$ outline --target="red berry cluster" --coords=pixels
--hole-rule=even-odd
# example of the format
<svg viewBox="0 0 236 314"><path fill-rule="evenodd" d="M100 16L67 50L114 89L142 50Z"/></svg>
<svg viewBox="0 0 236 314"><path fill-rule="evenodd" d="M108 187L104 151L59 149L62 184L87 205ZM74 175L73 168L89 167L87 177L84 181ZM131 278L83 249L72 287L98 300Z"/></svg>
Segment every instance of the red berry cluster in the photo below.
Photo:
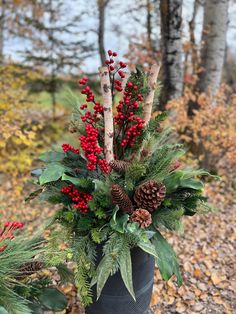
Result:
<svg viewBox="0 0 236 314"><path fill-rule="evenodd" d="M89 86L87 86L83 88L81 92L81 94L85 94L87 96L86 101L89 102L94 102L95 97L94 94Z"/></svg>
<svg viewBox="0 0 236 314"><path fill-rule="evenodd" d="M79 82L80 85L86 85L88 81L88 78L86 77L84 77L80 79Z"/></svg>
<svg viewBox="0 0 236 314"><path fill-rule="evenodd" d="M72 201L74 202L73 207L79 209L80 212L83 213L87 213L89 209L88 205L88 201L92 200L92 195L88 193L80 192L71 184L61 189L61 192L65 194L70 196Z"/></svg>
<svg viewBox="0 0 236 314"><path fill-rule="evenodd" d="M107 173L109 172L109 167L105 159L99 159L99 155L103 152L103 148L99 147L98 144L98 138L99 134L98 129L94 127L90 124L86 124L85 126L85 130L86 134L84 137L84 135L80 136L80 139L81 147L85 153L85 157L86 157L88 161L87 168L89 171L96 170L97 165L100 165L99 166L102 171L102 172Z"/></svg>
<svg viewBox="0 0 236 314"><path fill-rule="evenodd" d="M62 148L64 152L71 151L75 152L76 154L80 154L79 149L80 148L75 148L69 144L64 143L63 145L62 143Z"/></svg>
<svg viewBox="0 0 236 314"><path fill-rule="evenodd" d="M116 61L111 57L116 57L118 56L117 52L113 52L112 50L108 50L108 53L107 51L109 58L105 62L108 67L110 73L111 72L115 71L115 73L111 73L115 75L118 71L119 76L122 78L126 77L125 76L124 72L120 69L123 69L127 67L126 63L122 62L123 61L118 62L114 62Z"/></svg>
<svg viewBox="0 0 236 314"><path fill-rule="evenodd" d="M131 82L127 82L127 87L124 93L123 99L119 101L119 103L116 108L117 110L117 114L113 119L120 128L120 133L123 129L123 138L120 143L121 148L126 146L133 147L135 143L136 137L141 135L141 132L144 127L145 121L139 117L135 116L135 111L139 110L139 102L143 101L143 98L141 94L136 94L137 88L138 87Z"/></svg>
<svg viewBox="0 0 236 314"><path fill-rule="evenodd" d="M12 233L13 230L19 229L23 228L24 224L23 223L12 221L14 222L9 221L4 224L3 230L0 230L0 242L1 242L5 239L10 239L10 240L14 239L14 235ZM5 245L0 247L0 252L4 251L5 250L7 246Z"/></svg>

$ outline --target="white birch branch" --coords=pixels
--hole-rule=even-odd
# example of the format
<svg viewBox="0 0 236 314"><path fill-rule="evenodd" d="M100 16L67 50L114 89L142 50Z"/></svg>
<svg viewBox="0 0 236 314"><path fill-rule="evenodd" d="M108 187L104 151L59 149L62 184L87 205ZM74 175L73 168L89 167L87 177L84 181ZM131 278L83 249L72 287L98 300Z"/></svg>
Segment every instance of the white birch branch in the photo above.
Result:
<svg viewBox="0 0 236 314"><path fill-rule="evenodd" d="M104 126L105 130L104 135L104 151L106 160L108 163L112 160L114 159L113 148L113 144L114 130L113 123L112 102L111 85L108 68L106 67L100 67L99 70L100 79L101 83L101 90L103 98L104 118Z"/></svg>
<svg viewBox="0 0 236 314"><path fill-rule="evenodd" d="M144 113L145 127L149 122L151 117L152 109L154 98L156 86L157 79L160 69L160 65L154 64L151 67L148 80L148 83L150 91L145 100L144 109Z"/></svg>

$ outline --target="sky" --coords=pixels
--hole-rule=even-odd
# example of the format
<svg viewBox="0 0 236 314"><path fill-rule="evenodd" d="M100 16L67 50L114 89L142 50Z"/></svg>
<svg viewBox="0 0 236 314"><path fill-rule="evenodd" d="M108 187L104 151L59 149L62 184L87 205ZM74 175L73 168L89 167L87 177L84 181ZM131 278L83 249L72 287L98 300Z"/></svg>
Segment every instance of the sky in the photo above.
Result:
<svg viewBox="0 0 236 314"><path fill-rule="evenodd" d="M135 13L129 13L129 9L135 9L136 5L136 0L111 0L106 12L106 22L105 26L106 30L105 37L105 45L106 49L111 49L119 52L119 55L123 55L127 52L129 44L136 35L145 31L145 11L141 11L138 15ZM71 17L83 11L87 12L78 24L81 31L91 30L86 36L86 41L92 43L97 41L96 31L98 22L97 23L96 0L64 0L64 11L63 18ZM228 48L236 55L236 5L234 1L230 0L229 13L229 19L227 37ZM11 39L6 38L4 51L6 56L10 57L14 60L19 61L23 60L19 52L29 46L29 43L19 38ZM190 21L192 17L193 5L193 0L183 0L183 39L184 41L188 39L188 21ZM86 59L82 68L86 68L86 72L94 72L100 64L99 55ZM201 7L198 12L196 20L196 29L195 34L197 42L199 42L201 38L201 29L203 17L203 8ZM155 38L160 41L160 29L158 25L155 29ZM156 24L157 26L160 22L159 17L155 14Z"/></svg>

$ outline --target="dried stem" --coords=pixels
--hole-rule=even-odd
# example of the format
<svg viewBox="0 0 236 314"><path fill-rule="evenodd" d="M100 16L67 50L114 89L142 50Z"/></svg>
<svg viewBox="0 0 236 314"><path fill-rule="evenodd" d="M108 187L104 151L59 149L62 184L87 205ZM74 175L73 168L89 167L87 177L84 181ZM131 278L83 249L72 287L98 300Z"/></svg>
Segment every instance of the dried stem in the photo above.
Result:
<svg viewBox="0 0 236 314"><path fill-rule="evenodd" d="M99 70L100 79L101 83L101 90L103 98L104 116L104 125L105 129L104 142L104 149L106 160L108 163L112 160L114 159L113 150L113 144L114 130L113 123L112 104L111 83L110 81L109 72L107 67L100 67Z"/></svg>
<svg viewBox="0 0 236 314"><path fill-rule="evenodd" d="M157 79L160 69L160 65L154 64L151 67L149 75L148 84L150 89L149 93L146 98L144 106L144 116L145 124L146 126L149 122L151 117L152 109L154 98L156 86Z"/></svg>

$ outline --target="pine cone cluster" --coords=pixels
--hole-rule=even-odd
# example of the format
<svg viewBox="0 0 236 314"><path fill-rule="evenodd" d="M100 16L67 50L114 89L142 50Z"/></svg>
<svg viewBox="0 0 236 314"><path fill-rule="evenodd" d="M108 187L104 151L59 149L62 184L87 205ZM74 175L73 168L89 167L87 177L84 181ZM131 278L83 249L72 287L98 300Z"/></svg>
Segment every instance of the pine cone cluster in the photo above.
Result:
<svg viewBox="0 0 236 314"><path fill-rule="evenodd" d="M130 162L125 161L121 160L111 160L109 164L112 169L119 173L125 173L129 167L130 166Z"/></svg>
<svg viewBox="0 0 236 314"><path fill-rule="evenodd" d="M164 185L153 180L149 180L138 187L135 192L134 196L134 200L138 206L139 207L147 210L151 212L155 211L161 204L165 197L166 193L166 189Z"/></svg>
<svg viewBox="0 0 236 314"><path fill-rule="evenodd" d="M129 197L121 187L117 184L113 184L111 188L111 192L112 200L114 204L118 205L121 210L129 214L131 214L133 211L133 206L131 201Z"/></svg>
<svg viewBox="0 0 236 314"><path fill-rule="evenodd" d="M152 218L150 212L145 209L140 208L140 209L135 210L130 217L130 220L133 222L137 222L142 229L144 229L148 227L152 222Z"/></svg>
<svg viewBox="0 0 236 314"><path fill-rule="evenodd" d="M43 263L39 261L31 261L33 262L28 262L22 265L18 271L19 273L16 277L16 279L21 280L28 276L29 276L42 269L43 267Z"/></svg>

